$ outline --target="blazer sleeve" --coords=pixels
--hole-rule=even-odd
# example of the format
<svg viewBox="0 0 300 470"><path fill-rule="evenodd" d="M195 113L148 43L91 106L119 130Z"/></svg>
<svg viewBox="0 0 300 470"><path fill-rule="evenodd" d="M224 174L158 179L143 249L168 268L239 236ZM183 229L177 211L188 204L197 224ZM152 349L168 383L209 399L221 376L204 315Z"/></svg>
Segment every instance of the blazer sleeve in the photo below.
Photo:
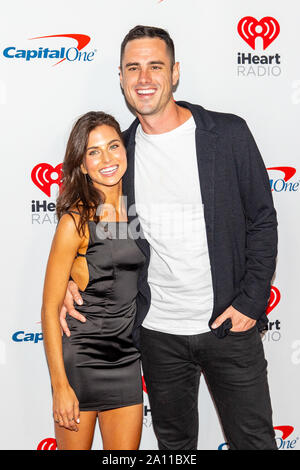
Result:
<svg viewBox="0 0 300 470"><path fill-rule="evenodd" d="M278 240L277 233L277 218L272 196L268 174L258 148L246 122L242 119L242 123L235 135L233 148L238 174L239 188L245 215L247 232L245 252L246 258L246 265L245 274L240 284L240 291L232 303L233 307L250 318L257 320L265 313L270 295L271 281L276 267L277 245Z"/></svg>

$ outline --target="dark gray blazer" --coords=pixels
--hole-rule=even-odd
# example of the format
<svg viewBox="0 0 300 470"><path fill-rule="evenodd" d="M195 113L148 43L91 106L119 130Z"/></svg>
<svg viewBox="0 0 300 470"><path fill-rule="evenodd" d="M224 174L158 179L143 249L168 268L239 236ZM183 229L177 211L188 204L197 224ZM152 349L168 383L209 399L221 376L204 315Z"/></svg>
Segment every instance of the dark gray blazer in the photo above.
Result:
<svg viewBox="0 0 300 470"><path fill-rule="evenodd" d="M252 135L243 119L234 115L207 111L203 107L185 102L177 102L177 105L190 109L196 124L196 146L199 176L206 228L214 294L214 306L209 324L227 308L231 305L244 314L257 321L258 328L262 331L267 323L266 310L270 294L271 282L275 269L277 250L277 222L268 175L260 154ZM150 254L149 243L141 237L136 242L145 255L147 260L138 280L137 312L133 334L135 344L139 346L139 329L149 309L151 299L147 276ZM135 203L134 179L135 137L138 122L137 118L123 134L127 150L128 168L123 178L123 191L127 198L128 208ZM221 338L225 336L232 325L229 318L214 333ZM134 216L129 214L129 222L133 222ZM183 203L186 197L182 194Z"/></svg>

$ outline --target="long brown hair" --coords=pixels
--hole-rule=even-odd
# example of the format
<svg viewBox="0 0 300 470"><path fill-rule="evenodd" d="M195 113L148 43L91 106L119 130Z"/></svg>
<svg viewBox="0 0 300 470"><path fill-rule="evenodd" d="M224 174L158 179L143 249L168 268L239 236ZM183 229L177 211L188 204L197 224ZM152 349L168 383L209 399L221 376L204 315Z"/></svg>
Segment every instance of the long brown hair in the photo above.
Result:
<svg viewBox="0 0 300 470"><path fill-rule="evenodd" d="M105 199L104 194L95 188L89 175L82 174L81 167L86 151L90 132L97 127L103 125L107 125L113 127L117 132L123 142L120 126L113 116L102 112L90 111L79 118L74 125L70 134L67 145L62 169L63 173L63 180L59 195L56 202L56 213L59 220L64 214L72 208L77 210L80 214L80 219L78 225L76 225L79 235L83 236L85 224L91 219L97 220L96 212L99 204L104 203Z"/></svg>

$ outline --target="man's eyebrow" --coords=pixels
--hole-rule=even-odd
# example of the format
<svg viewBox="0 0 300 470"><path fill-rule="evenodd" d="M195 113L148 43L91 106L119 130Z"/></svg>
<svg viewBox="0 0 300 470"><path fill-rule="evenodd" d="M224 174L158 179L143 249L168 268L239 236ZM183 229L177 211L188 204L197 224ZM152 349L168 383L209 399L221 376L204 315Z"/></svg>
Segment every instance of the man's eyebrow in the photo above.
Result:
<svg viewBox="0 0 300 470"><path fill-rule="evenodd" d="M151 61L150 64L152 65L156 64L165 65L165 62L164 62L160 60L154 60L156 61Z"/></svg>
<svg viewBox="0 0 300 470"><path fill-rule="evenodd" d="M125 67L136 66L140 64L137 62L130 62L126 64L125 63Z"/></svg>
<svg viewBox="0 0 300 470"><path fill-rule="evenodd" d="M120 142L120 139L114 139L112 140L105 145L110 145L114 142ZM101 147L99 146L93 146L89 147L86 149L87 151L93 149L97 149Z"/></svg>
<svg viewBox="0 0 300 470"><path fill-rule="evenodd" d="M150 65L160 64L161 65L165 65L165 62L164 62L160 60L154 60L149 62ZM137 66L141 64L138 62L130 62L126 64L125 63L125 67Z"/></svg>

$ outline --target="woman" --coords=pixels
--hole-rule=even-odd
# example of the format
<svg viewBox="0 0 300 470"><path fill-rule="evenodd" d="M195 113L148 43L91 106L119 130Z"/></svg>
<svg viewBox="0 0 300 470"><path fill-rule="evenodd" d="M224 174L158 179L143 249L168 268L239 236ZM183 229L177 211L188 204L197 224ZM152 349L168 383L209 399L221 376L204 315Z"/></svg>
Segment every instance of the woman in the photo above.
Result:
<svg viewBox="0 0 300 470"><path fill-rule="evenodd" d="M43 294L42 321L45 349L50 373L53 396L53 412L58 449L73 450L91 449L96 421L98 416L104 449L136 450L139 446L142 424L142 388L139 353L132 343L131 333L135 315L135 302L138 274L145 260L143 255L129 234L126 209L122 195L122 179L127 167L126 153L119 125L112 116L99 112L89 112L81 117L73 127L67 146L63 167L64 178L61 192L57 200L57 213L59 221L52 244L47 266ZM70 276L78 284L84 303L76 307L85 317L86 321L81 323L69 317L68 324L72 336L61 336L59 316Z"/></svg>

